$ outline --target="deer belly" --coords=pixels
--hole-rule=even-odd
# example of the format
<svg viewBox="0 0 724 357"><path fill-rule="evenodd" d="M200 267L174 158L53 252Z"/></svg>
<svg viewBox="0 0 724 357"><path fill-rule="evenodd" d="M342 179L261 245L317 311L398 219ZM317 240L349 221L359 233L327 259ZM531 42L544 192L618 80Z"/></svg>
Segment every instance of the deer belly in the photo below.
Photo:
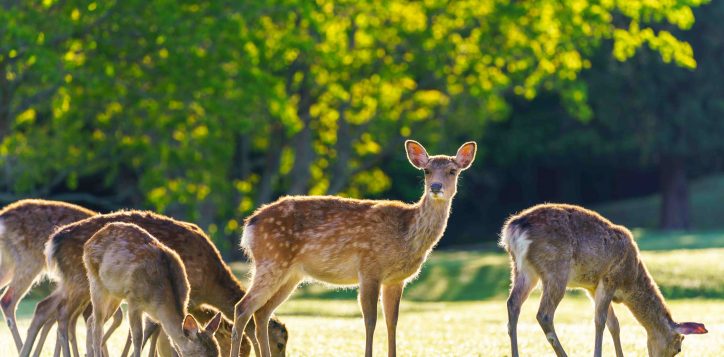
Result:
<svg viewBox="0 0 724 357"><path fill-rule="evenodd" d="M597 285L600 280L600 273L597 269L593 269L585 267L580 267L579 266L577 270L575 264L574 267L569 274L569 279L567 285L574 288L582 288L588 290L595 290Z"/></svg>
<svg viewBox="0 0 724 357"><path fill-rule="evenodd" d="M318 259L309 259L303 263L302 268L307 276L317 280L331 284L340 285L352 285L358 283L358 260L354 257L337 257L324 259L324 257L318 257Z"/></svg>

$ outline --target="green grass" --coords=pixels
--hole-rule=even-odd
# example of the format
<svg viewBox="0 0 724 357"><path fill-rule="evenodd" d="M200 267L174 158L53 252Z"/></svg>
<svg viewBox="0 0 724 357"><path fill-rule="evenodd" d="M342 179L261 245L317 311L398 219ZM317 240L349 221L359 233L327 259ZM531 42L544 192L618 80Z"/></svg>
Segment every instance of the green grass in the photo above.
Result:
<svg viewBox="0 0 724 357"><path fill-rule="evenodd" d="M509 348L506 327L507 317L505 303L509 282L508 257L499 251L439 251L432 254L418 279L411 283L405 291L398 331L398 347L401 356L505 356ZM709 232L685 234L664 234L653 231L635 230L646 263L668 301L674 317L682 321L699 321L705 323L711 333L703 336L689 336L684 343L684 356L724 356L724 273L724 232ZM355 356L363 354L364 330L356 300L356 290L339 290L316 284L308 284L299 289L291 300L282 305L277 313L290 330L289 356ZM590 302L580 292L569 292L558 309L555 321L564 346L571 356L591 355L593 340L593 310ZM519 327L522 355L549 356L552 352L535 319L539 295L536 291L524 306ZM645 332L624 307L616 304L616 310L622 323L624 351L630 356L646 355ZM0 356L15 356L11 334L3 324L0 328ZM28 299L19 306L20 330L25 332L36 301ZM386 338L384 320L379 319L375 340L375 355L382 356L386 350ZM119 351L126 332L114 334L110 351ZM244 279L249 265L235 262L232 267ZM613 353L610 337L605 337L604 353L610 357ZM85 340L85 327L81 322L78 328L81 342ZM50 343L46 343L45 356L51 356Z"/></svg>
<svg viewBox="0 0 724 357"><path fill-rule="evenodd" d="M398 328L398 351L401 356L504 356L510 354L506 326L505 301L500 298L479 302L421 302L403 301ZM288 356L358 356L364 353L364 328L356 302L349 300L314 300L297 298L284 303L277 314L287 325L290 335ZM710 332L706 335L686 337L683 356L724 356L724 339L720 338L724 332L724 302L719 301L688 299L671 301L670 306L674 316L682 320L703 321ZM593 310L590 302L581 296L568 296L560 305L555 319L557 331L566 350L572 356L591 355L593 346ZM523 356L551 356L552 352L535 319L539 295L535 294L524 304L519 324L519 336L521 352ZM628 356L646 356L645 332L624 307L615 305L622 327L622 341L624 350ZM375 337L375 356L386 356L386 335L384 321L380 315ZM3 325L0 334L0 356L15 356L12 338ZM110 340L110 351L115 355L121 350L127 329L125 325ZM613 356L613 347L607 334L604 340L604 356ZM85 341L84 325L79 322L78 329L80 341ZM47 342L42 356L51 356L52 344ZM20 322L21 329L25 330L29 322L26 315Z"/></svg>
<svg viewBox="0 0 724 357"><path fill-rule="evenodd" d="M699 230L719 230L724 229L724 223L721 212L721 205L724 200L724 175L713 175L691 182L689 187L690 197L690 210L692 227ZM661 197L658 193L650 196L639 197L602 204L592 208L616 223L631 227L658 228L658 218L661 202Z"/></svg>

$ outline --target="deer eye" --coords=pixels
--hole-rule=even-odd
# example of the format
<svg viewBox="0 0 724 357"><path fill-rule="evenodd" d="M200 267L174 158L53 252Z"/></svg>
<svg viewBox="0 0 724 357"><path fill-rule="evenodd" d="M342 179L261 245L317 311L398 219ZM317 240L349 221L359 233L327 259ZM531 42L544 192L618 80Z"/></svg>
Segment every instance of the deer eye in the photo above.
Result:
<svg viewBox="0 0 724 357"><path fill-rule="evenodd" d="M450 175L452 176L456 174L456 170L455 169L451 169L449 172L449 176Z"/></svg>
<svg viewBox="0 0 724 357"><path fill-rule="evenodd" d="M426 169L424 169L424 174L426 175L430 175L430 170Z"/></svg>

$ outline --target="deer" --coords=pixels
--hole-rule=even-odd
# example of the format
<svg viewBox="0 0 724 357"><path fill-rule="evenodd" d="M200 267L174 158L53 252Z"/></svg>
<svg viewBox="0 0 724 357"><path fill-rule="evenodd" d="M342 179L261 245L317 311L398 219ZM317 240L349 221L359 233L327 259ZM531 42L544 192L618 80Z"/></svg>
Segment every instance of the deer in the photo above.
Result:
<svg viewBox="0 0 724 357"><path fill-rule="evenodd" d="M223 261L219 252L206 234L195 224L180 221L148 211L128 210L94 216L59 228L51 235L44 249L49 266L58 277L59 284L52 293L38 304L29 327L27 341L34 339L40 328L56 319L58 323L58 334L63 355L67 357L71 355L68 340L68 333L71 329L73 319L77 318L90 303L90 296L87 275L82 263L83 244L108 223L117 222L133 223L144 229L165 245L176 252L183 261L191 288L190 293L190 306L191 310L200 305L209 305L218 309L227 316L233 316L234 304L245 295L245 291L230 269ZM288 333L284 324L277 320L271 326L275 356L284 356L288 337ZM253 336L254 326L250 326L247 331L256 352L258 344ZM21 351L20 357L30 357L32 345Z"/></svg>
<svg viewBox="0 0 724 357"><path fill-rule="evenodd" d="M65 202L35 199L23 199L4 207L0 212L0 289L7 287L0 299L0 304L7 324L12 334L15 345L19 352L23 344L16 322L16 307L38 278L46 272L46 266L43 253L45 244L49 236L57 227L96 215L97 213L82 207Z"/></svg>
<svg viewBox="0 0 724 357"><path fill-rule="evenodd" d="M240 245L253 262L254 270L248 292L235 306L231 356L237 356L240 347L242 332L252 316L257 326L256 335L263 356L270 356L266 326L268 319L279 305L285 301L303 279L310 278L336 285L357 286L366 333L365 356L371 357L373 336L377 317L377 302L381 294L388 335L388 356L396 356L396 329L401 297L405 284L417 275L427 257L444 233L450 212L451 202L456 193L459 174L471 166L476 152L476 144L470 141L462 145L455 156L436 155L431 157L420 143L409 139L405 144L408 161L416 168L424 171L424 189L421 199L415 203L386 200L365 200L328 196L287 196L260 208L246 219Z"/></svg>
<svg viewBox="0 0 724 357"><path fill-rule="evenodd" d="M132 356L141 357L143 338L143 315L146 314L159 323L178 349L178 353L182 356L219 357L219 347L214 335L221 321L221 312L217 313L202 330L194 317L187 312L190 287L183 262L176 252L164 245L143 228L131 223L115 222L106 225L95 233L83 246L83 260L89 284L93 313L90 319L92 348L87 351L89 356L102 357L103 324L119 307L122 301L126 301L128 308L128 316L134 348Z"/></svg>
<svg viewBox="0 0 724 357"><path fill-rule="evenodd" d="M230 355L231 338L231 334L233 323L228 319L222 316L219 326L215 334L216 339L219 343L221 357ZM193 315L200 323L205 323L215 317L219 311L213 307L207 306L198 306L194 309L190 309L189 313ZM163 337L159 337L156 349L159 357L172 357L172 348L168 339ZM246 357L250 356L251 350L251 343L246 334L243 338L241 348L238 357ZM159 334L158 325L154 324L149 324L147 320L146 329L143 336L153 336Z"/></svg>
<svg viewBox="0 0 724 357"><path fill-rule="evenodd" d="M601 357L603 329L606 325L613 339L616 356L622 357L623 353L620 341L620 327L611 302L623 303L646 330L649 356L674 356L680 352L684 335L708 333L703 324L692 322L678 323L674 321L654 280L647 270L631 233L627 228L615 224L593 211L575 205L559 204L541 204L527 209L509 218L502 228L500 244L510 254L512 285L507 303L508 317L508 330L511 343L512 356L518 357L517 334L517 323L522 305L540 279L542 287L542 296L536 318L557 356L567 356L555 331L553 321L556 308L562 299L567 287L584 289L593 301L595 312L595 339L594 356Z"/></svg>

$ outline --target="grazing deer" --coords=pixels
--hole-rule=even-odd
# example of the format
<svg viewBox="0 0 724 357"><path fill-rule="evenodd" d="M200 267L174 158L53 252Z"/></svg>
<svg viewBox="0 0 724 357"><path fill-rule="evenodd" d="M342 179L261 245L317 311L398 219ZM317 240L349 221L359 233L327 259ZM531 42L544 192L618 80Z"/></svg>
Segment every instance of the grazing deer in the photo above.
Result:
<svg viewBox="0 0 724 357"><path fill-rule="evenodd" d="M215 357L219 355L219 346L213 335L221 322L221 313L217 313L204 329L200 329L196 319L187 312L190 288L183 263L178 255L143 229L134 224L115 222L106 225L92 236L84 245L83 261L86 269L89 284L93 313L90 319L93 356L102 357L103 323L119 308L121 301L125 300L128 306L128 316L134 348L133 357L141 357L143 335L142 318L144 313L160 323L164 331L178 348L178 352L183 356L202 356Z"/></svg>
<svg viewBox="0 0 724 357"><path fill-rule="evenodd" d="M24 199L9 205L0 210L0 289L7 286L0 300L2 310L18 351L22 348L23 344L16 323L16 309L18 304L36 280L46 269L45 259L43 253L45 244L52 232L58 227L95 215L97 213L82 207L62 202L33 199Z"/></svg>
<svg viewBox="0 0 724 357"><path fill-rule="evenodd" d="M555 332L553 323L555 310L564 295L566 287L584 288L595 303L595 356L601 356L603 328L606 324L612 336L617 356L623 355L619 337L619 325L610 301L624 303L647 331L649 356L673 356L680 352L683 335L707 333L705 325L691 322L675 323L656 284L644 265L637 246L629 230L622 226L616 225L594 212L577 206L558 204L543 204L528 209L510 218L503 226L500 243L512 257L512 286L507 303L512 356L518 357L516 328L521 306L540 278L543 292L537 317L538 321L557 356L567 356Z"/></svg>
<svg viewBox="0 0 724 357"><path fill-rule="evenodd" d="M58 333L64 356L69 357L68 332L72 319L79 315L90 302L88 281L82 261L83 245L94 234L108 223L115 222L133 223L144 229L165 245L176 252L184 263L191 288L190 295L191 308L204 304L214 306L227 316L233 316L234 304L246 293L221 257L218 250L198 226L150 212L149 211L121 211L92 217L60 228L50 238L46 247L46 256L50 265L59 277L59 285L50 296L38 304L30 326L27 339L34 338L40 328L57 316L58 324ZM273 331L275 351L275 356L283 356L288 336L285 326L279 322L271 326L281 331ZM21 351L21 357L30 356L30 349ZM253 336L254 327L250 326L247 333Z"/></svg>
<svg viewBox="0 0 724 357"><path fill-rule="evenodd" d="M418 274L424 261L445 230L459 174L473 163L477 145L471 141L460 147L456 156L429 156L423 146L414 141L407 141L405 145L409 161L417 169L424 170L425 186L422 198L417 203L409 204L397 201L348 199L336 197L286 197L261 208L246 220L241 244L256 265L249 292L236 304L231 356L237 356L241 340L241 333L253 314L257 327L257 337L263 356L269 356L268 338L265 327L270 315L295 289L306 276L336 285L359 285L359 298L366 330L365 356L371 357L373 333L377 316L377 303L381 290L388 335L388 356L396 356L396 328L400 299L405 283Z"/></svg>
<svg viewBox="0 0 724 357"><path fill-rule="evenodd" d="M215 336L219 344L220 350L220 356L229 356L230 352L231 338L231 334L233 323L222 316L220 324ZM205 323L215 317L218 310L208 306L198 306L197 308L188 311L201 323ZM172 357L172 349L167 338L162 337L158 338L157 351L159 357ZM240 352L238 357L246 357L250 356L251 348L251 344L247 336L244 335ZM156 325L146 323L146 330L143 335L151 335L159 332ZM270 331L280 331L277 329L270 329Z"/></svg>

